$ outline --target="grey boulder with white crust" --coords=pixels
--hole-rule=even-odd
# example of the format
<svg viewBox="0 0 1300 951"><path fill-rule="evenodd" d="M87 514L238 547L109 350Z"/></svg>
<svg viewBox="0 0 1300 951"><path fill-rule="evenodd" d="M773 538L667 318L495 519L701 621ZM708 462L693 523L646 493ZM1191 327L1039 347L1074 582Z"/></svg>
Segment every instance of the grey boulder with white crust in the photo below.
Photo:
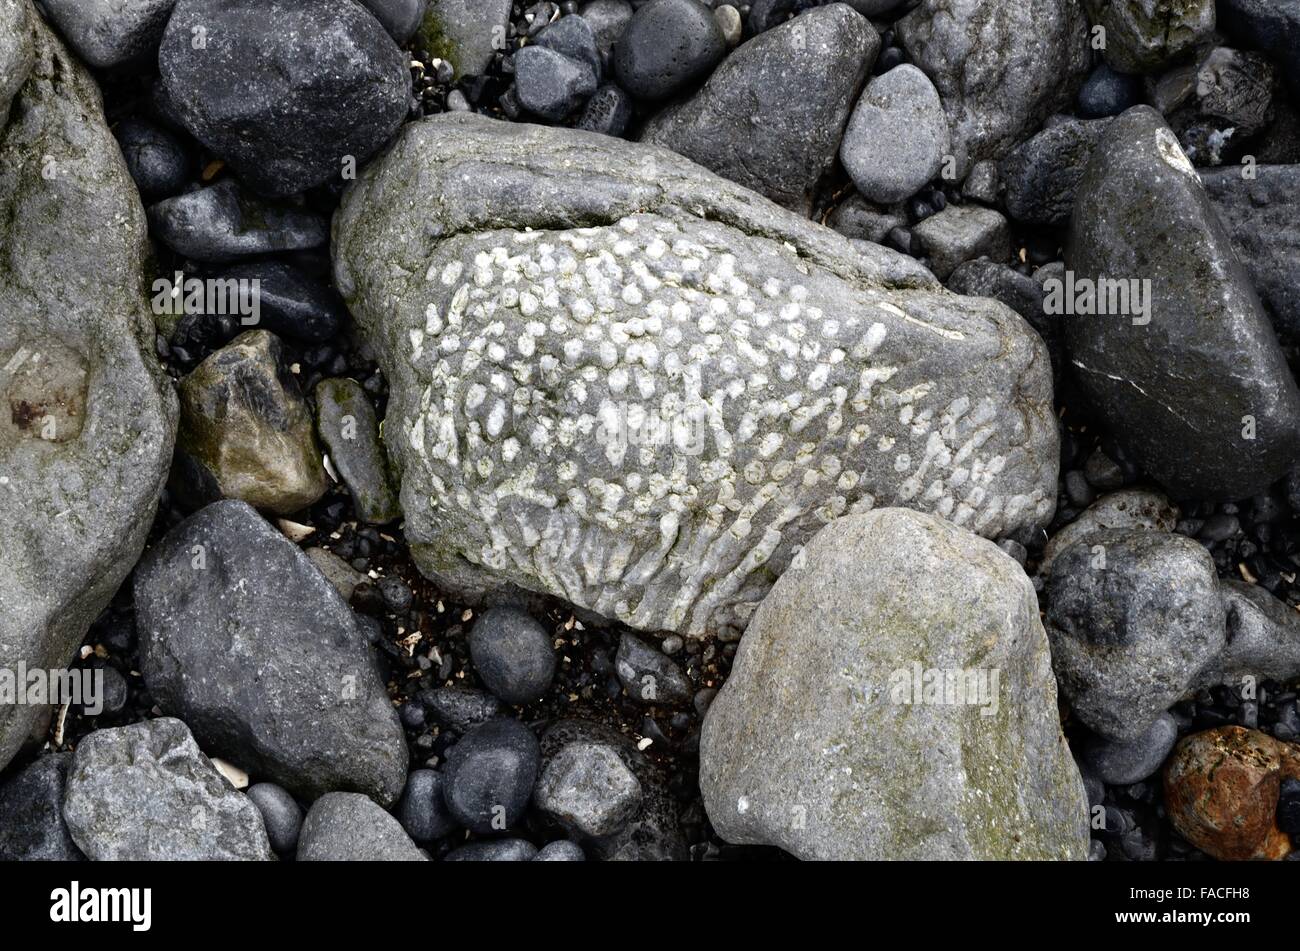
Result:
<svg viewBox="0 0 1300 951"><path fill-rule="evenodd" d="M698 635L742 628L777 577L821 526L843 514L898 504L936 513L984 536L999 537L1040 526L1055 507L1058 440L1046 348L1022 318L997 302L949 295L924 269L900 266L889 251L866 256L845 239L667 151L581 132L449 115L412 123L346 195L335 223L334 274L364 337L372 343L392 390L383 434L400 477L406 534L420 569L460 596L484 601L512 586L553 595L636 628Z"/></svg>

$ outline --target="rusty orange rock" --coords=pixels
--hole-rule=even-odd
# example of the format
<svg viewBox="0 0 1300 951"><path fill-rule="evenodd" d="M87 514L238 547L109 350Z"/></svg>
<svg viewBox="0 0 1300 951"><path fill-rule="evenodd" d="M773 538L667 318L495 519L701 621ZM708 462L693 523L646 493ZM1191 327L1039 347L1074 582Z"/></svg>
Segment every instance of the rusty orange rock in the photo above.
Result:
<svg viewBox="0 0 1300 951"><path fill-rule="evenodd" d="M1229 725L1189 736L1178 743L1164 771L1165 799L1173 825L1185 839L1208 854L1221 860L1282 859L1293 849L1290 838L1276 826L1276 815L1281 781L1285 778L1300 778L1300 745L1285 743L1259 731Z"/></svg>

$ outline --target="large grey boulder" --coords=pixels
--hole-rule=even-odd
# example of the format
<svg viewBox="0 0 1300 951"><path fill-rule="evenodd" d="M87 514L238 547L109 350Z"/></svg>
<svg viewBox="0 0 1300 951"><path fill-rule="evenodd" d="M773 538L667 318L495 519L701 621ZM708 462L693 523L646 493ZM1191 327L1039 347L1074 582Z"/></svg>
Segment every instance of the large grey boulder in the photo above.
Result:
<svg viewBox="0 0 1300 951"><path fill-rule="evenodd" d="M1080 314L1065 321L1071 362L1080 386L1132 459L1177 496L1240 498L1255 494L1284 475L1300 455L1300 393L1267 317L1195 171L1169 127L1155 110L1139 105L1113 120L1093 154L1078 189L1065 258L1076 284L1104 278L1141 293L1146 306L1121 313Z"/></svg>
<svg viewBox="0 0 1300 951"><path fill-rule="evenodd" d="M1020 141L1048 115L1069 106L1092 65L1087 36L1088 23L1078 0L924 0L897 24L899 36L913 63L928 75L938 89L949 118L957 174L964 176L972 164L984 159L996 159Z"/></svg>
<svg viewBox="0 0 1300 951"><path fill-rule="evenodd" d="M421 570L464 598L481 599L510 585L554 595L633 627L693 634L741 628L774 580L819 527L842 513L899 504L932 511L992 538L1042 524L1054 507L1058 460L1046 349L1022 319L996 302L950 296L922 269L900 270L817 225L666 151L586 133L449 115L411 124L347 194L335 224L335 278L392 386L384 436L401 477L406 536Z"/></svg>
<svg viewBox="0 0 1300 951"><path fill-rule="evenodd" d="M6 122L10 103L29 75L36 58L31 9L29 0L0 0L0 130Z"/></svg>
<svg viewBox="0 0 1300 951"><path fill-rule="evenodd" d="M200 750L185 724L173 718L161 718L94 732L80 742L67 778L63 812L73 840L88 858L97 861L199 861L270 860L274 859L259 811L252 801L233 787Z"/></svg>
<svg viewBox="0 0 1300 951"><path fill-rule="evenodd" d="M1300 165L1264 165L1254 167L1249 178L1245 167L1203 170L1200 176L1210 200L1277 331L1294 340L1300 340Z"/></svg>
<svg viewBox="0 0 1300 951"><path fill-rule="evenodd" d="M1138 529L1108 529L1090 535L1056 555L1047 582L1047 626L1058 683L1078 718L1103 738L1119 741L1135 740L1188 690L1202 669L1219 655L1225 644L1225 609L1221 600L1213 561L1204 546L1183 536Z"/></svg>
<svg viewBox="0 0 1300 951"><path fill-rule="evenodd" d="M700 782L708 815L719 835L733 843L776 845L805 860L1084 859L1088 853L1087 801L1082 780L1061 732L1048 647L1033 587L1017 563L991 543L925 513L890 508L835 520L805 548L806 562L780 578L743 636L731 674L707 712L700 745Z"/></svg>
<svg viewBox="0 0 1300 951"><path fill-rule="evenodd" d="M21 8L0 3L0 55L29 72L0 131L0 520L5 536L0 546L0 668L60 669L68 664L87 628L109 600L140 554L170 462L175 425L175 398L154 358L154 330L144 290L145 224L139 198L103 116L98 89L25 1ZM37 705L0 705L0 769L9 762L43 710ZM10 87L9 75L0 74L0 87Z"/></svg>
<svg viewBox="0 0 1300 951"><path fill-rule="evenodd" d="M810 11L747 41L721 63L698 93L684 102L661 111L646 124L640 141L666 147L801 214L810 212L814 190L833 165L851 108L880 47L880 38L866 19L841 2Z"/></svg>
<svg viewBox="0 0 1300 951"><path fill-rule="evenodd" d="M262 779L278 783L308 801L333 790L364 792L386 806L398 800L405 782L408 755L404 735L366 640L346 602L307 556L244 502L215 502L173 529L142 561L135 578L135 602L143 679L163 711L183 718L207 749Z"/></svg>
<svg viewBox="0 0 1300 951"><path fill-rule="evenodd" d="M322 796L310 809L303 824L296 857L298 861L428 861L428 856L422 852L396 819L367 796L356 793L335 792Z"/></svg>

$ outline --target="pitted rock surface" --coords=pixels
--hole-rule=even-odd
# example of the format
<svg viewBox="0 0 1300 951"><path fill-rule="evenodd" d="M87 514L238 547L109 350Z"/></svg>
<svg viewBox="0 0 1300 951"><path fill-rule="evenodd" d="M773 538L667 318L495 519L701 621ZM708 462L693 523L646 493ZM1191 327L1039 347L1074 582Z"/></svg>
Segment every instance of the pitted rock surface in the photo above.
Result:
<svg viewBox="0 0 1300 951"><path fill-rule="evenodd" d="M154 331L144 292L145 219L117 143L104 122L99 92L87 72L71 58L27 1L0 2L0 523L6 527L0 546L0 668L58 669L67 665L91 622L107 603L141 552L171 457L175 426L175 399L154 358ZM44 710L39 705L0 705L0 769L9 761Z"/></svg>
<svg viewBox="0 0 1300 951"><path fill-rule="evenodd" d="M384 434L401 475L407 538L421 570L465 598L480 599L511 585L554 595L632 626L698 635L743 627L774 580L820 527L841 514L897 504L931 512L993 538L1042 524L1054 508L1057 446L1046 348L1020 317L996 302L951 296L921 270L904 271L861 253L845 239L666 151L578 132L449 115L412 124L349 192L335 222L335 277L393 387Z"/></svg>

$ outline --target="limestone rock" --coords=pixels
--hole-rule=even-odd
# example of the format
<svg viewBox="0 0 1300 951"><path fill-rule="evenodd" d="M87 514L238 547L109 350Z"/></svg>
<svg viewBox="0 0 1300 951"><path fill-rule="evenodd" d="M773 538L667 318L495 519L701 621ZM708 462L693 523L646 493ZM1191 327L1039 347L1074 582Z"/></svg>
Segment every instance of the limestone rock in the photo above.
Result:
<svg viewBox="0 0 1300 951"><path fill-rule="evenodd" d="M929 515L902 509L885 509L838 519L820 532L805 550L806 562L779 579L743 637L729 678L708 710L702 732L700 781L709 818L720 835L732 843L776 845L803 859L835 860L1018 859L1085 859L1088 853L1087 801L1082 780L1060 729L1051 661L1033 587L1017 563L993 544Z"/></svg>
<svg viewBox="0 0 1300 951"><path fill-rule="evenodd" d="M554 595L637 628L693 634L741 628L775 579L818 528L841 514L897 504L935 512L980 534L998 538L1049 519L1056 496L1057 444L1046 347L1021 318L996 302L948 295L923 269L896 270L888 257L865 257L848 241L666 151L579 132L448 115L408 125L391 150L349 190L335 224L335 280L380 360L392 390L383 434L400 477L406 534L421 570L447 588L478 601L509 585Z"/></svg>

